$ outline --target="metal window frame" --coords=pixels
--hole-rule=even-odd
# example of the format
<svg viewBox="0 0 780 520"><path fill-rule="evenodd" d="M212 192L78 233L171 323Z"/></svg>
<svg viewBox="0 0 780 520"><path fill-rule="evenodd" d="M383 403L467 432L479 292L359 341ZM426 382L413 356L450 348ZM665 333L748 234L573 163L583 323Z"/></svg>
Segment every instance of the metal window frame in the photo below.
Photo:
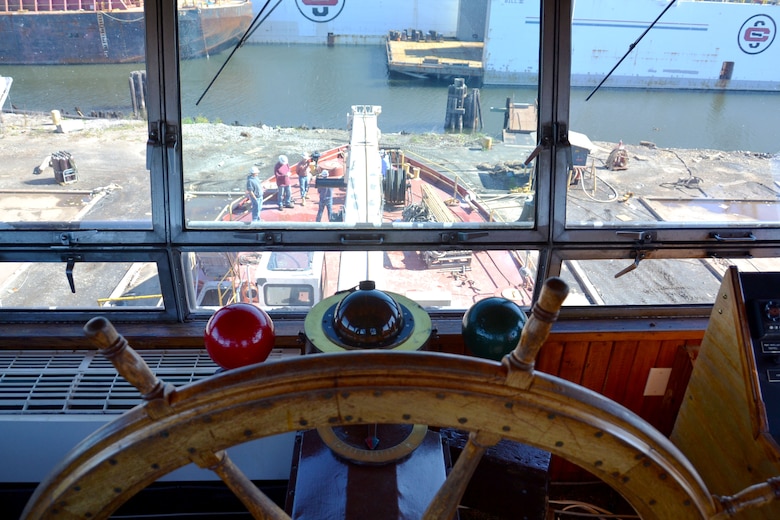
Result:
<svg viewBox="0 0 780 520"><path fill-rule="evenodd" d="M283 228L258 231L220 228L188 229L185 222L181 140L181 115L176 2L148 0L146 6L148 100L147 105L149 143L146 150L152 189L152 229L146 230L136 223L84 223L77 229L41 229L27 224L0 231L0 261L61 261L63 254L84 254L92 261L126 261L130 258L157 263L166 306L164 313L127 313L126 319L179 321L204 318L189 311L180 254L193 248L252 251L281 249L302 250L359 250L367 248L364 238L372 239L369 248L383 250L409 250L432 246L442 249L533 249L541 251L538 280L560 273L561 262L568 258L632 258L639 247L650 248L655 258L751 255L770 258L780 254L780 227L758 223L751 227L731 228L707 225L632 225L595 229L566 228L566 184L570 153L568 138L571 50L571 26L572 0L540 0L539 135L540 151L536 161L536 218L532 229L515 226L460 226L417 229L391 228ZM55 315L57 320L85 321L88 312L46 311L28 312L2 309L0 317L8 321L40 321ZM648 315L647 307L620 311L633 316ZM703 311L692 305L692 312L698 316ZM566 309L566 313L576 315L577 309ZM470 233L476 229L487 233Z"/></svg>

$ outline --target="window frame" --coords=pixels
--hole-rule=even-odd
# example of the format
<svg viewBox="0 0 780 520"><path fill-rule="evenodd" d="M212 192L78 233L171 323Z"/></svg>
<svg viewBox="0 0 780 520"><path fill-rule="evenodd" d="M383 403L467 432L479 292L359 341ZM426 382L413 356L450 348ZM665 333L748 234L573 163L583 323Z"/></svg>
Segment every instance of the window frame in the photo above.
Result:
<svg viewBox="0 0 780 520"><path fill-rule="evenodd" d="M566 183L571 154L567 139L570 104L571 24L572 0L541 0L538 130L539 152L536 161L535 221L532 229L509 225L478 229L487 233L473 233L476 227L464 225L431 226L424 229L323 226L270 227L259 230L220 227L188 228L185 222L181 111L176 2L149 0L145 3L147 40L148 124L147 164L150 171L152 202L151 230L142 229L135 223L81 223L77 229L55 223L42 230L38 225L20 224L0 231L0 261L62 261L63 255L78 254L88 261L156 261L165 303L164 312L110 311L113 319L179 322L207 319L208 313L189 310L181 255L192 250L232 250L239 251L296 250L347 251L369 248L381 250L410 250L435 247L443 250L472 249L497 249L538 250L540 266L536 282L559 273L565 259L631 259L640 249L655 258L689 258L742 256L769 257L780 256L780 226L762 222L735 228L709 225L666 225L628 224L607 228L566 228ZM693 305L666 307L588 308L566 307L562 315L572 317L617 315L631 317L686 315L702 317L709 312L709 306ZM94 313L69 311L23 311L1 309L0 316L5 321L85 321Z"/></svg>

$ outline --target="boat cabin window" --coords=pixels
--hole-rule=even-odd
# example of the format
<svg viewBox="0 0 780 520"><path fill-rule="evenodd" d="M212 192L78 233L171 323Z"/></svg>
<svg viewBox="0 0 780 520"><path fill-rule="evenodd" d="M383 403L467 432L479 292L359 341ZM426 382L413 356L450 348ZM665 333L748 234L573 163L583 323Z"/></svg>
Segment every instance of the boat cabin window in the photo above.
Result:
<svg viewBox="0 0 780 520"><path fill-rule="evenodd" d="M0 319L11 321L86 320L100 310L116 319L183 322L207 319L218 307L237 301L254 302L276 315L303 314L320 300L370 279L381 289L407 296L427 309L459 315L480 299L499 296L530 307L542 279L561 275L573 288L564 311L573 316L624 315L646 317L684 306L691 315L706 315L728 265L758 271L779 269L780 231L777 134L780 45L776 40L777 3L641 0L625 5L583 0L480 1L438 0L436 9L421 9L417 1L397 1L391 13L379 2L252 2L237 0L195 6L148 0L139 8L123 5L83 16L103 20L89 46L72 30L67 40L0 37L0 140L4 173L0 173Z"/></svg>

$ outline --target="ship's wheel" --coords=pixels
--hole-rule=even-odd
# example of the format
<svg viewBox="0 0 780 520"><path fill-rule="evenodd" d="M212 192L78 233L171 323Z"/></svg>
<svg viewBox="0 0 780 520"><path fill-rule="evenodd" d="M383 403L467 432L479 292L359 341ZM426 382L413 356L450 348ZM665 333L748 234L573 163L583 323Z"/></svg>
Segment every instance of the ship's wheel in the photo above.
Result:
<svg viewBox="0 0 780 520"><path fill-rule="evenodd" d="M470 439L452 470L421 519L451 519L471 475L485 449L502 438L521 442L549 451L583 467L619 491L644 519L727 518L718 500L710 494L694 468L669 440L628 410L595 393L567 381L533 371L533 358L546 337L568 288L559 278L546 282L517 348L500 362L423 352L364 351L314 355L230 370L177 389L160 382L105 318L94 318L84 329L104 350L125 377L138 388L148 401L102 427L76 447L35 491L22 516L27 519L105 519L134 494L173 470L193 462L218 474L257 519L289 519L287 514L258 490L227 456L225 449L247 441L296 430L360 424L424 424L470 431Z"/></svg>

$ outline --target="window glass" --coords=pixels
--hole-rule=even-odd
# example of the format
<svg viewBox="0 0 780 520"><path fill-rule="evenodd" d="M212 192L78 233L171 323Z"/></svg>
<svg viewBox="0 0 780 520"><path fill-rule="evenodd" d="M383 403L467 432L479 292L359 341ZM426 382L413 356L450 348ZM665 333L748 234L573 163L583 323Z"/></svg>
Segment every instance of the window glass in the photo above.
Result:
<svg viewBox="0 0 780 520"><path fill-rule="evenodd" d="M397 2L391 11L381 2L284 2L273 8L255 3L256 25L242 24L248 38L243 45L212 54L209 60L182 60L180 64L182 105L184 209L187 230L246 224L262 228L355 227L366 223L384 228L493 227L534 227L534 162L525 163L536 143L538 73L528 74L521 83L497 80L485 85L484 57L488 4L462 6L457 0L440 0L420 9L416 1ZM527 10L534 18L524 51L537 68L539 3ZM515 46L513 32L492 35L501 47ZM259 186L247 189L254 168ZM257 214L253 216L252 203L257 198Z"/></svg>
<svg viewBox="0 0 780 520"><path fill-rule="evenodd" d="M0 307L7 309L23 309L48 310L130 308L135 309L161 309L163 305L157 266L152 262L86 262L78 261L71 264L65 259L60 263L24 262L0 262Z"/></svg>
<svg viewBox="0 0 780 520"><path fill-rule="evenodd" d="M536 144L538 72L525 75L522 82L486 81L484 45L493 37L501 48L518 44L512 30L487 35L488 5L439 0L421 9L415 1L401 1L388 11L381 2L281 3L276 8L254 5L255 26L246 21L246 43L201 60L180 60L185 231L230 230L225 239L247 242L288 243L282 233L354 228L359 230L394 229L403 232L459 228L533 229L536 224L534 161L526 161ZM272 311L305 312L320 300L370 279L381 289L408 296L427 308L466 309L480 298L504 295L529 306L538 262L538 251L479 251L457 246L458 234L430 235L452 243L446 252L435 243L424 250L313 252L302 262L298 253L261 252L193 252L183 256L192 310L206 310L235 301L250 301ZM534 69L538 69L539 2L522 14L533 19L522 39Z"/></svg>
<svg viewBox="0 0 780 520"><path fill-rule="evenodd" d="M466 250L444 251L396 251L300 252L270 251L254 253L194 252L183 255L191 301L195 301L194 310L213 310L220 306L236 302L254 303L269 311L307 312L320 301L341 291L353 289L363 280L374 280L377 289L402 295L429 309L465 310L481 299L498 296L510 299L525 307L531 304L539 256L537 251L472 251Z"/></svg>
<svg viewBox="0 0 780 520"><path fill-rule="evenodd" d="M0 64L5 64L0 72L0 99L4 113L0 122L0 135L3 141L0 156L5 174L0 175L0 220L8 224L25 223L24 227L48 227L69 228L130 226L140 229L151 229L151 186L146 164L147 137L143 27L143 9L124 8L109 15L84 4L83 11L51 14L47 2L45 12L14 14L15 19L29 18L29 24L47 17L68 18L67 22L53 22L33 40L15 26L0 39ZM94 37L87 49L74 42L75 28ZM17 45L27 52L4 53L3 45ZM98 21L102 18L105 41L100 45ZM46 51L33 52L31 48L44 43ZM51 28L61 26L69 34L64 36ZM125 31L129 26L135 31L132 37Z"/></svg>
<svg viewBox="0 0 780 520"><path fill-rule="evenodd" d="M710 305L714 302L723 278L729 266L736 265L740 272L773 271L780 269L780 260L773 258L756 259L752 258L694 258L688 259L642 259L638 262L628 259L590 260L565 260L562 265L561 276L571 287L571 293L563 303L568 306L684 305L698 304Z"/></svg>
<svg viewBox="0 0 780 520"><path fill-rule="evenodd" d="M777 93L780 76L768 72L780 58L780 44L775 39L777 7L771 2L704 2L683 0L672 3L647 0L632 2L630 10L621 4L579 0L573 4L572 33L570 141L572 145L566 225L571 228L657 224L743 226L750 223L779 223L780 217L778 202L778 144L773 123L780 115Z"/></svg>

